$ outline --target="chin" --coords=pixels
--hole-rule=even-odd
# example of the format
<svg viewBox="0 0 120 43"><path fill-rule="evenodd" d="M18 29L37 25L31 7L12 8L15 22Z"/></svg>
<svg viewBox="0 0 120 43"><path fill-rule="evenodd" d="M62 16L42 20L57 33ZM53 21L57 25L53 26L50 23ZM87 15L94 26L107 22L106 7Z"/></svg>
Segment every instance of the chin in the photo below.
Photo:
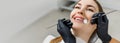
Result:
<svg viewBox="0 0 120 43"><path fill-rule="evenodd" d="M76 30L77 28L78 30L81 29L83 26L83 24L73 23L72 28Z"/></svg>

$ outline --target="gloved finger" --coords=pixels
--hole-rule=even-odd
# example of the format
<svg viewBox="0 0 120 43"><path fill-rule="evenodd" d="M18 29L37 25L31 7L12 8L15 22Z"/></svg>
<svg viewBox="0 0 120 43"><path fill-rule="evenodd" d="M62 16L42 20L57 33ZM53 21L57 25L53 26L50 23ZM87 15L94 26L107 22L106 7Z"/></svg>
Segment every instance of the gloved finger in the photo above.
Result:
<svg viewBox="0 0 120 43"><path fill-rule="evenodd" d="M64 32L66 30L62 28L61 28L59 24L57 24L57 30L59 34L63 37L65 37L66 36Z"/></svg>
<svg viewBox="0 0 120 43"><path fill-rule="evenodd" d="M70 28L71 28L73 24L68 18L66 21L66 25Z"/></svg>
<svg viewBox="0 0 120 43"><path fill-rule="evenodd" d="M71 22L70 21L67 25L70 27L68 28L72 28L73 23Z"/></svg>
<svg viewBox="0 0 120 43"><path fill-rule="evenodd" d="M60 20L65 20L65 18L64 18Z"/></svg>
<svg viewBox="0 0 120 43"><path fill-rule="evenodd" d="M68 18L66 21L67 23L71 22Z"/></svg>
<svg viewBox="0 0 120 43"><path fill-rule="evenodd" d="M103 19L104 23L108 23L109 22L107 16L105 15L104 14Z"/></svg>
<svg viewBox="0 0 120 43"><path fill-rule="evenodd" d="M60 25L61 25L60 21L61 23L61 19L58 20L57 29L61 30L59 29L61 29Z"/></svg>
<svg viewBox="0 0 120 43"><path fill-rule="evenodd" d="M57 31L60 32L61 30L60 26L57 24Z"/></svg>
<svg viewBox="0 0 120 43"><path fill-rule="evenodd" d="M63 23L64 19L59 19L58 22L59 27L64 27L65 25Z"/></svg>
<svg viewBox="0 0 120 43"><path fill-rule="evenodd" d="M64 25L62 21L64 19L59 19L58 22L57 26L57 30L63 37L64 32L62 31L66 30L64 28L66 27L63 28Z"/></svg>
<svg viewBox="0 0 120 43"><path fill-rule="evenodd" d="M96 14L93 14L92 18L97 17L99 13L94 13Z"/></svg>
<svg viewBox="0 0 120 43"><path fill-rule="evenodd" d="M102 17L103 13L104 15L104 12L101 12L93 14L91 21L91 24L95 24L96 23L97 25L97 20L99 16L100 13Z"/></svg>
<svg viewBox="0 0 120 43"><path fill-rule="evenodd" d="M94 13L96 14L93 14L92 18L90 22L92 23L90 24L96 24L97 22L97 18L95 17L98 17L98 13Z"/></svg>
<svg viewBox="0 0 120 43"><path fill-rule="evenodd" d="M98 24L100 24L104 21L103 20L102 14L98 14Z"/></svg>
<svg viewBox="0 0 120 43"><path fill-rule="evenodd" d="M69 26L67 27L71 28L73 23L68 19L67 20L63 20L64 25Z"/></svg>
<svg viewBox="0 0 120 43"><path fill-rule="evenodd" d="M62 22L63 23L66 21L64 17L63 19L58 19L58 23Z"/></svg>
<svg viewBox="0 0 120 43"><path fill-rule="evenodd" d="M65 19L64 21L63 19L63 23L66 25L68 22L69 21Z"/></svg>

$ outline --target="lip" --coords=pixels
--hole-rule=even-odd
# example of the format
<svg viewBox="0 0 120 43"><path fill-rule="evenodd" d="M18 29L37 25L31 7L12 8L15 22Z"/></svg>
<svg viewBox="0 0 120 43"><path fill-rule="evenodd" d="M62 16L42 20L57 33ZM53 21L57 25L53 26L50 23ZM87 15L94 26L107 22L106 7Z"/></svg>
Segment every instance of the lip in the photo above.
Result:
<svg viewBox="0 0 120 43"><path fill-rule="evenodd" d="M79 23L83 23L84 18L81 16L76 15L74 16L73 17L74 21Z"/></svg>

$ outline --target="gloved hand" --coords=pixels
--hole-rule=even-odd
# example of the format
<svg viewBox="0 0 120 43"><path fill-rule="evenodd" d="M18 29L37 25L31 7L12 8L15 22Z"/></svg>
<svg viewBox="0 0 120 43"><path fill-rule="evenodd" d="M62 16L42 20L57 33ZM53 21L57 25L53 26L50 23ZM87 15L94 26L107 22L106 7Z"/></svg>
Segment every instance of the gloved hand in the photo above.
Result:
<svg viewBox="0 0 120 43"><path fill-rule="evenodd" d="M98 13L94 14L92 18L97 17L99 18L97 18L92 20L92 24L95 23L97 24L97 32L98 36L102 41L104 43L109 43L111 39L111 37L108 33L108 20L106 15L102 16L104 13L102 12L103 13Z"/></svg>
<svg viewBox="0 0 120 43"><path fill-rule="evenodd" d="M58 33L61 35L65 43L76 43L76 39L75 38L72 34L70 30L72 26L72 22L71 24L70 20L60 19L58 20L57 29Z"/></svg>

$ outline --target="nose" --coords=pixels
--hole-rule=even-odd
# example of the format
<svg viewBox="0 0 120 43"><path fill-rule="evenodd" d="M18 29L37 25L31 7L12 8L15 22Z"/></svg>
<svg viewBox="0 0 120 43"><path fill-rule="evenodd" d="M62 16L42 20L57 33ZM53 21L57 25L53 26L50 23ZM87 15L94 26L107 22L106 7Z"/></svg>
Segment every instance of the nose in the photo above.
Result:
<svg viewBox="0 0 120 43"><path fill-rule="evenodd" d="M79 14L83 15L83 12L82 11L78 11L78 15Z"/></svg>
<svg viewBox="0 0 120 43"><path fill-rule="evenodd" d="M77 12L77 13L82 15L85 16L85 13L83 9L79 9Z"/></svg>
<svg viewBox="0 0 120 43"><path fill-rule="evenodd" d="M86 17L85 8L80 8L82 9L78 9L77 13L83 16L83 17L88 18Z"/></svg>

